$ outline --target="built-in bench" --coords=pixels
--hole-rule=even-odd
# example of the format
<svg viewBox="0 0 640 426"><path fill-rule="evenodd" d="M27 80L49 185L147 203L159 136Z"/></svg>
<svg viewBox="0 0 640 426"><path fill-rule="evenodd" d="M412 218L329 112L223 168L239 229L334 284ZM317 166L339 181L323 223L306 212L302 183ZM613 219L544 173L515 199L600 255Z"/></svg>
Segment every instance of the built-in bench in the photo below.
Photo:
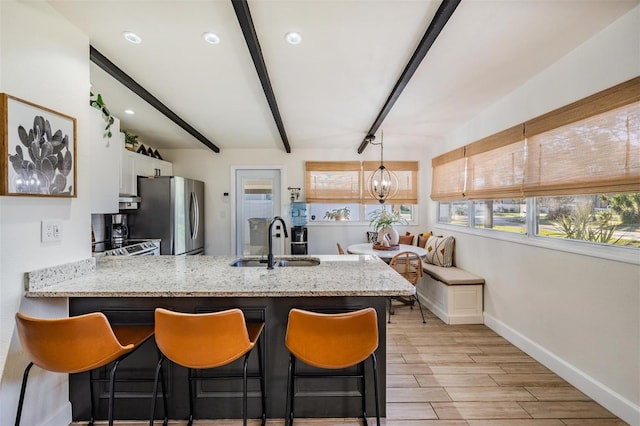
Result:
<svg viewBox="0 0 640 426"><path fill-rule="evenodd" d="M431 311L447 324L483 324L483 291L484 279L456 267L442 267L423 262L423 268L424 274L419 285L421 299Z"/></svg>

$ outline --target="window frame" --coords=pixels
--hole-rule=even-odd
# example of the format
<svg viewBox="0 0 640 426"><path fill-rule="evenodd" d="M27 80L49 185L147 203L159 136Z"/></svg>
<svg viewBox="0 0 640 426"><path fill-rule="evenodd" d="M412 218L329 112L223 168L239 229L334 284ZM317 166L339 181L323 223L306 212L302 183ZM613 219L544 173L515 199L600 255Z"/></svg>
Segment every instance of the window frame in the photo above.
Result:
<svg viewBox="0 0 640 426"><path fill-rule="evenodd" d="M536 212L535 197L526 197L527 206L526 223L527 232L523 234L515 233L489 228L476 228L471 218L473 200L458 200L468 202L469 216L469 223L464 226L440 222L437 213L434 228L497 240L537 247L569 253L622 262L636 265L640 265L640 248L595 243L587 241L540 236L536 234L536 223L535 216ZM435 202L437 210L441 202Z"/></svg>

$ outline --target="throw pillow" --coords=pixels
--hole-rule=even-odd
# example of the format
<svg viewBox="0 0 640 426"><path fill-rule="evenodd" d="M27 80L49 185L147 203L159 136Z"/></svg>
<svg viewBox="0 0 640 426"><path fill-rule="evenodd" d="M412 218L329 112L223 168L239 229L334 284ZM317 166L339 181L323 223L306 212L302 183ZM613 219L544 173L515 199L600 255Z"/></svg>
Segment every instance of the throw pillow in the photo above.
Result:
<svg viewBox="0 0 640 426"><path fill-rule="evenodd" d="M377 242L378 233L373 231L367 231L367 242L369 243L373 243Z"/></svg>
<svg viewBox="0 0 640 426"><path fill-rule="evenodd" d="M409 232L405 232L407 233L403 236L399 236L399 244L412 245L414 236Z"/></svg>
<svg viewBox="0 0 640 426"><path fill-rule="evenodd" d="M428 238L425 248L427 250L427 254L425 260L428 263L443 267L449 267L453 266L454 236L442 237L436 237L432 236Z"/></svg>
<svg viewBox="0 0 640 426"><path fill-rule="evenodd" d="M417 245L418 247L425 248L428 238L432 236L432 233L430 232L426 232L418 236L417 243Z"/></svg>

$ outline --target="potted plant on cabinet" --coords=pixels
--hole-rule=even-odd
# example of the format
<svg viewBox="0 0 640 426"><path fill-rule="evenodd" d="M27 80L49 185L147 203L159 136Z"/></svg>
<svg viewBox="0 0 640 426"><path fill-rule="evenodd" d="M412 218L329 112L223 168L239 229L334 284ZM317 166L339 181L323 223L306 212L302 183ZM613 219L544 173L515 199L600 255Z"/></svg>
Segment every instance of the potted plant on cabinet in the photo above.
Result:
<svg viewBox="0 0 640 426"><path fill-rule="evenodd" d="M124 131L125 139L125 148L131 151L136 152L136 148L139 142L138 141L138 135L136 135L127 131Z"/></svg>
<svg viewBox="0 0 640 426"><path fill-rule="evenodd" d="M343 208L337 209L330 210L332 211L327 211L324 216L325 219L334 220L338 221L339 220L348 220L350 217L350 210L347 206Z"/></svg>

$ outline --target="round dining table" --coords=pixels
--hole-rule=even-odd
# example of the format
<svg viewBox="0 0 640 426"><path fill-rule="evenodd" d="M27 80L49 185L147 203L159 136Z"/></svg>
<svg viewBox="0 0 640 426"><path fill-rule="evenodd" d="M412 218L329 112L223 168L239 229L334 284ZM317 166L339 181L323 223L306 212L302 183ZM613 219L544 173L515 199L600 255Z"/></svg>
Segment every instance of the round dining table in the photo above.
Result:
<svg viewBox="0 0 640 426"><path fill-rule="evenodd" d="M353 254L376 255L388 263L396 254L406 251L414 252L423 258L427 255L427 249L412 245L400 244L398 248L393 250L380 250L374 249L372 243L362 243L360 244L354 244L347 247L347 251L349 254Z"/></svg>

